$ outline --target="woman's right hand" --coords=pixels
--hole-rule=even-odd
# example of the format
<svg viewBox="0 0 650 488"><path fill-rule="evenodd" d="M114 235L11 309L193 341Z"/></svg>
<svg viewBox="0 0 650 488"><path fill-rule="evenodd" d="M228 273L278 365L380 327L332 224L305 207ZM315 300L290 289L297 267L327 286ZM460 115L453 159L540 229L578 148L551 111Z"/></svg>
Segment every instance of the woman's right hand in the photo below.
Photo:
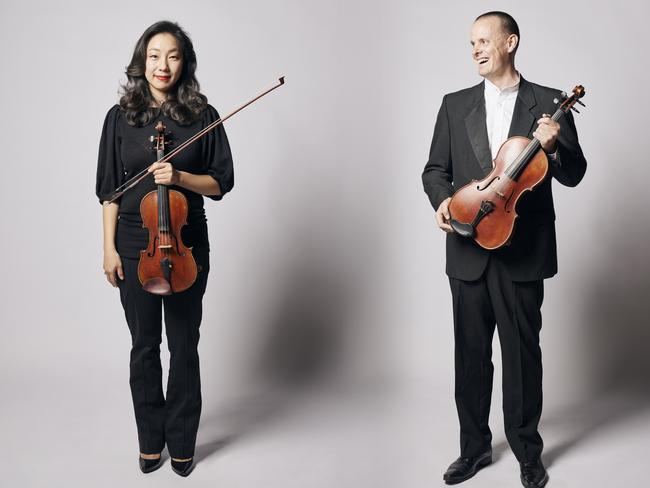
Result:
<svg viewBox="0 0 650 488"><path fill-rule="evenodd" d="M123 280L124 277L121 259L119 255L116 250L104 251L103 267L106 278L110 282L113 287L118 287L117 279Z"/></svg>

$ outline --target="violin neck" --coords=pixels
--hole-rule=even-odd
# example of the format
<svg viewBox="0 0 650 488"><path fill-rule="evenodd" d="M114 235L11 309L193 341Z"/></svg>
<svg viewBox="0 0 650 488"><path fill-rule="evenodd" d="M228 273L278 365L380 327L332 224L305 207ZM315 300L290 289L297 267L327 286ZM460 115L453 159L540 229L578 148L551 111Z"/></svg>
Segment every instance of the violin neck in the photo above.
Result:
<svg viewBox="0 0 650 488"><path fill-rule="evenodd" d="M158 224L159 232L170 232L169 202L169 193L167 185L157 184L158 210ZM163 158L164 154L164 150L159 149L157 152L157 159L159 160Z"/></svg>
<svg viewBox="0 0 650 488"><path fill-rule="evenodd" d="M541 147L540 141L536 138L532 138L530 142L515 160L505 169L504 173L511 179L516 181L522 172ZM553 115L551 119L556 122L565 114L560 108Z"/></svg>

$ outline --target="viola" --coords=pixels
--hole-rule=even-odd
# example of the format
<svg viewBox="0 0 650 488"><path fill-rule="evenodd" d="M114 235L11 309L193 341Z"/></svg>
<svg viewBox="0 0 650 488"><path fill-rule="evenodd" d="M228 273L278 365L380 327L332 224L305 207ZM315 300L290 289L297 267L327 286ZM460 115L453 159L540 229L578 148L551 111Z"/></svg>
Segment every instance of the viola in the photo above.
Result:
<svg viewBox="0 0 650 488"><path fill-rule="evenodd" d="M516 205L522 195L532 190L545 179L548 172L548 159L541 147L539 140L518 136L507 139L501 146L494 161L494 168L485 178L479 181L475 180L459 189L453 196L449 204L450 225L457 234L463 237L472 238L482 247L489 250L497 249L509 243L513 234L517 217ZM585 95L584 86L578 84L569 98L563 93L562 102L551 118L556 122L570 110L580 113L574 106L576 103L585 106L579 99ZM554 99L556 104L562 100Z"/></svg>
<svg viewBox="0 0 650 488"><path fill-rule="evenodd" d="M149 232L149 242L147 248L141 251L138 267L138 276L144 290L157 295L167 295L184 291L193 284L197 276L197 266L190 248L185 246L181 237L181 228L187 224L188 204L186 197L179 191L169 189L167 185L158 184L157 189L146 194L141 201L140 208L143 225ZM160 120L156 126L157 135L151 137L151 141L156 143L157 160L163 159L166 146L170 143L166 138L166 128Z"/></svg>

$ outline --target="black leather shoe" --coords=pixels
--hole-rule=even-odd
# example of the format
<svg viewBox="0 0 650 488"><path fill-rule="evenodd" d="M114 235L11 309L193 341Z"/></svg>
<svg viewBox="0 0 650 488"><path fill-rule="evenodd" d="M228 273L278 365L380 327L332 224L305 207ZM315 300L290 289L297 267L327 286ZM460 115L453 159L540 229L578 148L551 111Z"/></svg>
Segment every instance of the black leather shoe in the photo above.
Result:
<svg viewBox="0 0 650 488"><path fill-rule="evenodd" d="M475 457L460 457L449 466L448 470L444 473L443 478L446 484L450 485L460 483L472 477L483 467L492 463L492 451L489 450Z"/></svg>
<svg viewBox="0 0 650 488"><path fill-rule="evenodd" d="M526 462L520 463L521 475L521 480L524 487L531 488L540 488L545 486L549 478L547 473L539 457L537 460L530 462Z"/></svg>
<svg viewBox="0 0 650 488"><path fill-rule="evenodd" d="M190 474L194 467L193 462L193 458L188 461L179 461L171 460L171 466L173 471L180 476L185 477Z"/></svg>
<svg viewBox="0 0 650 488"><path fill-rule="evenodd" d="M159 468L162 464L162 456L156 459L145 459L139 456L139 464L140 470L144 473L149 473Z"/></svg>

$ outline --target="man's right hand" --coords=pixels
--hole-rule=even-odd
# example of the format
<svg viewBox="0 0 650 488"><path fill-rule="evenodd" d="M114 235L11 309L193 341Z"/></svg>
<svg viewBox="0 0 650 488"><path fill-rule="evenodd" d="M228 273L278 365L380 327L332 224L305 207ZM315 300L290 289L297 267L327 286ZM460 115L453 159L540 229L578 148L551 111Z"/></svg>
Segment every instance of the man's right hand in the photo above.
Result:
<svg viewBox="0 0 650 488"><path fill-rule="evenodd" d="M438 227L442 230L447 233L454 233L453 228L449 224L450 216L448 208L451 197L449 197L440 204L436 213L436 220Z"/></svg>

